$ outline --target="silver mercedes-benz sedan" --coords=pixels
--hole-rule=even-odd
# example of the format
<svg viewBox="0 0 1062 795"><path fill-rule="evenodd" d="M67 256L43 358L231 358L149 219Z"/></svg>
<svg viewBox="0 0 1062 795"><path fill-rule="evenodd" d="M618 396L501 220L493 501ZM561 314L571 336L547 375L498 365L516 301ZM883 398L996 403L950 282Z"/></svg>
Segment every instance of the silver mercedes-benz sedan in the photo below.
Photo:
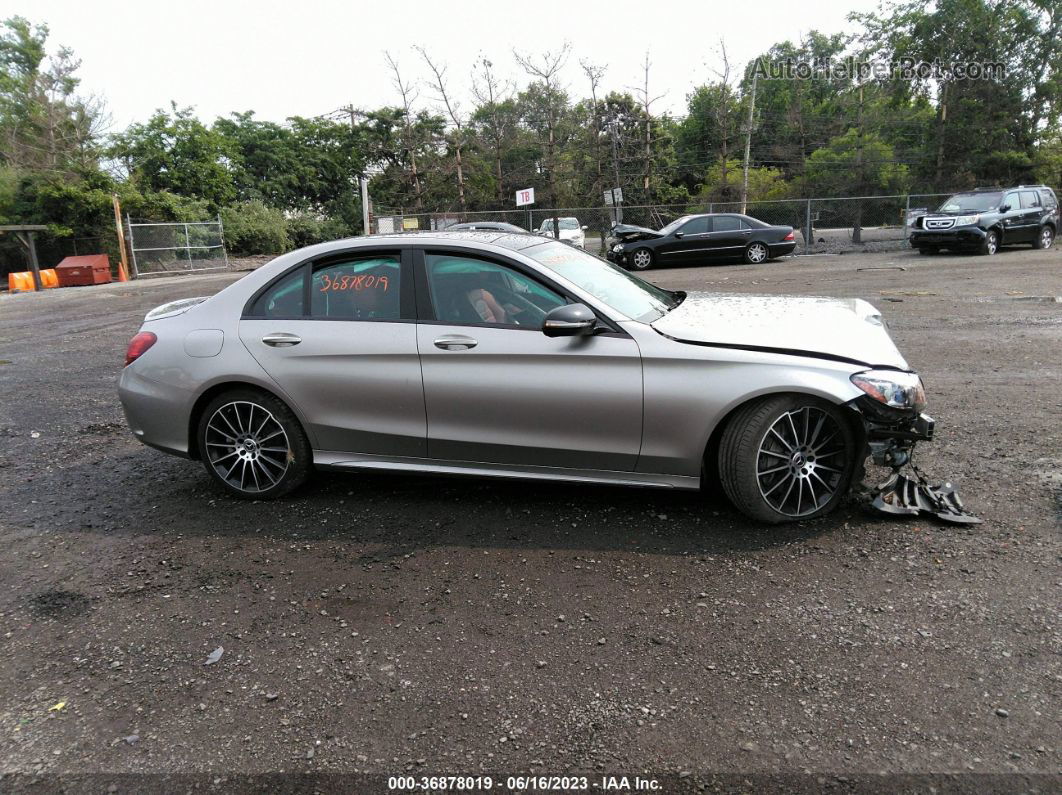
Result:
<svg viewBox="0 0 1062 795"><path fill-rule="evenodd" d="M877 310L863 300L685 293L662 290L582 250L538 236L485 231L364 237L323 244L285 254L209 298L176 301L151 311L129 347L119 390L132 433L151 447L202 461L209 475L234 496L259 499L284 495L301 484L313 468L459 474L690 489L718 481L736 507L757 520L772 523L815 517L834 509L862 473L866 456L893 467L906 460L916 441L932 437L922 384L895 347Z"/></svg>

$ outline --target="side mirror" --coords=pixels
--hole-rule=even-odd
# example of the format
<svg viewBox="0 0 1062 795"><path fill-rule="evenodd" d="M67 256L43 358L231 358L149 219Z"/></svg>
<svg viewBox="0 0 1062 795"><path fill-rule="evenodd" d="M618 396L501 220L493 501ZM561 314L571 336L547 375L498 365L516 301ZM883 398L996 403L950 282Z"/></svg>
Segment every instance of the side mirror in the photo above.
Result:
<svg viewBox="0 0 1062 795"><path fill-rule="evenodd" d="M1002 204L999 209L999 211L1004 213L1010 211L1011 209L1011 205L1009 204Z"/></svg>
<svg viewBox="0 0 1062 795"><path fill-rule="evenodd" d="M679 231L674 233L674 237L677 239L681 239L684 235L684 233Z"/></svg>
<svg viewBox="0 0 1062 795"><path fill-rule="evenodd" d="M588 225L583 225L582 224L581 229L585 231L589 229Z"/></svg>
<svg viewBox="0 0 1062 795"><path fill-rule="evenodd" d="M543 322L542 332L548 337L577 336L592 333L597 321L596 316L591 309L583 304L576 303L556 307L547 314Z"/></svg>

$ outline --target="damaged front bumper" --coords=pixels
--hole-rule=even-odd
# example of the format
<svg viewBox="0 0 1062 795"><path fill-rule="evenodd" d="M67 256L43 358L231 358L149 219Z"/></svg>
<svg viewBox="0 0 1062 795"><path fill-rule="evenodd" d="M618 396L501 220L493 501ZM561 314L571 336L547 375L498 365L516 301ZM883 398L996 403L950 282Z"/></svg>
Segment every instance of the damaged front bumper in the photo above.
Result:
<svg viewBox="0 0 1062 795"><path fill-rule="evenodd" d="M865 435L865 458L869 456L876 465L892 468L892 474L884 481L871 489L871 507L884 514L895 516L929 515L946 522L960 524L980 524L980 519L966 511L953 485L949 481L933 486L912 461L914 449L918 442L932 440L936 426L933 418L923 413L905 412L885 407L869 398L861 397L847 404L862 418ZM905 467L909 467L911 476L900 471Z"/></svg>

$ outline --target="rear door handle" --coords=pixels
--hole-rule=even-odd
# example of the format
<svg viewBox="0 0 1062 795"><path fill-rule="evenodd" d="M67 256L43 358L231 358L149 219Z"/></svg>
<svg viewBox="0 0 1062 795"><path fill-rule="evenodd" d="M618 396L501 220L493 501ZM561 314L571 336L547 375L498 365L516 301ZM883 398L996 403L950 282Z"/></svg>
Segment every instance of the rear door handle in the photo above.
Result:
<svg viewBox="0 0 1062 795"><path fill-rule="evenodd" d="M288 347L296 345L302 341L300 337L295 334L280 332L276 333L268 334L262 338L262 342L267 345L274 347Z"/></svg>
<svg viewBox="0 0 1062 795"><path fill-rule="evenodd" d="M478 343L475 339L462 335L445 335L434 340L434 345L438 348L451 351L457 351L470 349L475 347Z"/></svg>

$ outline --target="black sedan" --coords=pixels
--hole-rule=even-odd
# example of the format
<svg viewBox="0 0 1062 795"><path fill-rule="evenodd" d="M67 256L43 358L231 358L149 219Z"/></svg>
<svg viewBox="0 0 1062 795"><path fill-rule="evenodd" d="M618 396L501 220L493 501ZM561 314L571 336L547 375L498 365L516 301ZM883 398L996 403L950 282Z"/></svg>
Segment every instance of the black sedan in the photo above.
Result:
<svg viewBox="0 0 1062 795"><path fill-rule="evenodd" d="M503 222L483 221L481 222L467 222L459 223L446 227L446 231L494 231L514 233L528 233L528 231L513 224Z"/></svg>
<svg viewBox="0 0 1062 795"><path fill-rule="evenodd" d="M619 224L613 226L607 251L607 258L633 270L735 258L754 264L791 253L796 245L793 227L770 225L746 215L736 214L701 214L682 216L658 231L642 227Z"/></svg>

